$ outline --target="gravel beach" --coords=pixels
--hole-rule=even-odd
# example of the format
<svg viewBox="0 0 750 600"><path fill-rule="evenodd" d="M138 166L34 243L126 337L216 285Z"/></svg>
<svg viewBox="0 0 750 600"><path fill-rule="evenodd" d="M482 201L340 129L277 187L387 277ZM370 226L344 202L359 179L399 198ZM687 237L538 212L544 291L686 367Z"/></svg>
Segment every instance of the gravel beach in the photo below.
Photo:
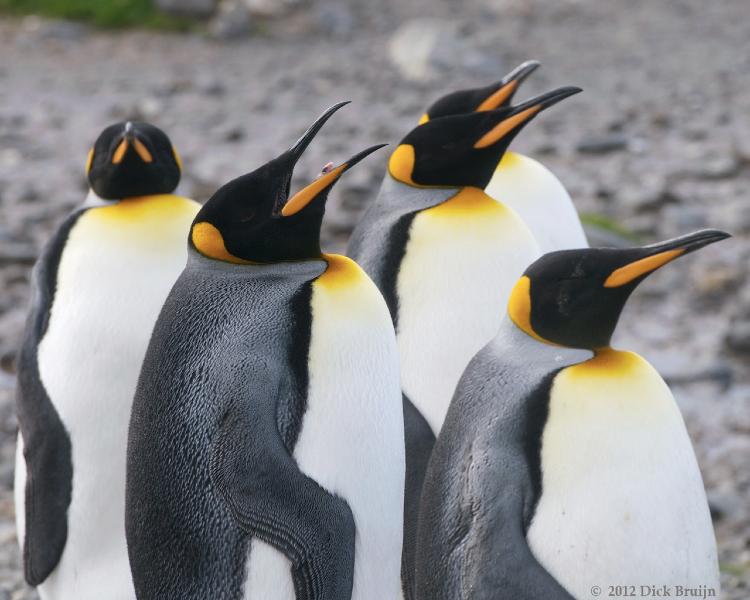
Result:
<svg viewBox="0 0 750 600"><path fill-rule="evenodd" d="M354 101L334 118L306 153L296 173L297 184L310 179L326 162L343 160L370 143L398 143L433 99L451 90L491 83L527 58L543 62L517 95L518 100L563 85L579 85L585 92L548 111L520 134L513 147L544 162L564 182L581 213L605 217L644 244L709 226L727 230L735 237L680 261L650 278L635 294L621 320L614 346L638 351L658 368L675 392L696 449L714 517L722 570L723 597L730 600L750 599L750 139L750 14L747 0L653 2L576 0L357 1L322 1L298 5L283 19L267 20L239 39L201 33L100 32L79 24L36 19L0 19L0 281L0 545L0 600L37 598L23 582L16 543L12 492L16 428L13 404L14 355L25 318L30 268L42 245L66 213L85 198L84 162L89 147L104 125L133 116L151 121L169 132L186 165L180 191L203 203L219 185L258 166L290 145L321 111L341 99ZM383 151L347 174L333 191L323 231L326 251L341 251L365 204L376 196L388 153ZM609 243L615 233L591 227L592 244Z"/></svg>

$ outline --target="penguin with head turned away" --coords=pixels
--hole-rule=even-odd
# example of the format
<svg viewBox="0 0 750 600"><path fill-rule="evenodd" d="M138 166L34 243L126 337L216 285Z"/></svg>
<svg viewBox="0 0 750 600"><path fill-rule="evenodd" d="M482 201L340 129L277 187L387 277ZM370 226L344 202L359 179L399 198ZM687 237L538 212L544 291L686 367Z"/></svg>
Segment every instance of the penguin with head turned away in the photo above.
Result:
<svg viewBox="0 0 750 600"><path fill-rule="evenodd" d="M416 569L418 599L535 600L585 599L608 586L631 586L641 594L641 585L709 589L720 594L716 544L701 474L680 412L667 385L648 362L635 353L611 349L610 340L626 301L638 284L653 271L681 256L729 236L721 231L705 230L653 245L625 249L593 248L548 253L530 266L518 281L509 299L506 318L496 338L476 355L462 377L431 458L424 483L418 533Z"/></svg>
<svg viewBox="0 0 750 600"><path fill-rule="evenodd" d="M192 600L384 600L400 598L400 564L404 475L404 434L396 340L387 305L375 285L351 258L320 252L320 230L329 191L341 175L380 146L370 147L335 168L326 167L320 177L290 197L292 171L311 140L342 102L325 112L291 149L252 172L226 184L207 202L192 224L188 265L174 286L155 327L135 397L128 449L126 528L133 575L139 600L171 599Z"/></svg>
<svg viewBox="0 0 750 600"><path fill-rule="evenodd" d="M89 153L86 171L91 190L87 201L63 222L44 249L33 271L31 306L18 359L17 409L19 426L15 489L16 519L26 581L37 588L42 599L127 600L135 598L128 562L124 525L126 440L132 399L151 331L169 290L188 260L185 238L199 205L191 200L171 194L180 180L181 162L166 134L149 123L124 122L105 128Z"/></svg>
<svg viewBox="0 0 750 600"><path fill-rule="evenodd" d="M502 156L485 190L487 194L514 209L532 232L543 253L558 250L584 247L588 245L578 214L569 195L562 184L552 172L539 162L520 153L507 151ZM430 106L420 119L420 124L436 118L452 115L487 111L509 106L520 85L540 64L536 61L526 61L498 82L485 87L456 91L442 97Z"/></svg>
<svg viewBox="0 0 750 600"><path fill-rule="evenodd" d="M533 118L547 108L580 91L572 86L552 91L512 107L433 119L413 129L392 153L380 192L354 231L347 251L367 272L383 293L395 324L400 353L406 441L405 527L402 577L407 597L411 594L413 574L413 545L421 483L434 439L440 428L458 379L473 355L494 337L502 318L497 304L506 302L511 288L524 269L540 255L539 247L532 233L513 209L491 198L483 191L512 139Z"/></svg>

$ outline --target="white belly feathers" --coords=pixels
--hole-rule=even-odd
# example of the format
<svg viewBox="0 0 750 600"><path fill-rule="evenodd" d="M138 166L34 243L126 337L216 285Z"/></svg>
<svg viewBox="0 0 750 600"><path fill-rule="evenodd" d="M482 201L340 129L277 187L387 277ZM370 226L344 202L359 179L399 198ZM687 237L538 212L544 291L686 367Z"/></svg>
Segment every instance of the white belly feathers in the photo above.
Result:
<svg viewBox="0 0 750 600"><path fill-rule="evenodd" d="M403 415L395 337L387 307L377 288L356 264L345 256L327 255L328 269L313 283L311 339L309 353L309 384L306 410L294 455L300 470L330 492L343 498L351 508L356 528L353 600L393 600L401 598L400 569L402 535L404 468ZM245 597L254 600L258 598L293 598L289 562L280 552L254 539L251 550Z"/></svg>
<svg viewBox="0 0 750 600"><path fill-rule="evenodd" d="M563 370L554 380L542 448L542 494L527 536L533 553L551 574L576 598L589 598L592 586L627 585L709 586L718 590L718 569L715 540L700 472L680 413L668 387L654 369L635 353L605 350L591 360Z"/></svg>
<svg viewBox="0 0 750 600"><path fill-rule="evenodd" d="M172 195L127 200L113 205L92 208L82 215L71 231L58 268L57 285L48 328L37 350L40 377L71 438L73 470L72 499L68 514L68 540L58 566L39 589L42 599L100 600L104 589L111 600L134 599L125 541L124 520L125 465L128 428L133 395L152 328L167 295L186 262L186 236L198 204Z"/></svg>
<svg viewBox="0 0 750 600"><path fill-rule="evenodd" d="M471 358L494 337L504 316L504 308L513 285L526 267L539 256L539 249L529 230L514 212L477 189L466 188L453 198L433 208L422 211L414 219L397 283L399 311L397 328L404 391L436 433L440 430L457 382Z"/></svg>

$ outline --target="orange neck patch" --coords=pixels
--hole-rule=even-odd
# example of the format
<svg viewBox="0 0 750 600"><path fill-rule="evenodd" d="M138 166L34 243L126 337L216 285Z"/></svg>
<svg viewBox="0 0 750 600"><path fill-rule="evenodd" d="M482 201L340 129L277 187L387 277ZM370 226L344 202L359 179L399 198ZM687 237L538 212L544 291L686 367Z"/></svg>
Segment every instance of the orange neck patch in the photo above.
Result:
<svg viewBox="0 0 750 600"><path fill-rule="evenodd" d="M642 363L642 359L636 354L632 352L616 350L610 347L597 349L593 358L568 368L567 370L571 376L586 377L602 377L625 376L630 373Z"/></svg>
<svg viewBox="0 0 750 600"><path fill-rule="evenodd" d="M481 215L496 214L502 213L508 210L506 206L495 200L489 196L481 189L474 187L466 187L460 189L456 195L441 203L424 211L430 213L455 219L467 217L474 219Z"/></svg>
<svg viewBox="0 0 750 600"><path fill-rule="evenodd" d="M323 254L323 258L328 264L327 270L317 278L316 283L321 285L331 291L350 287L361 281L363 277L363 271L356 262L345 256L334 254Z"/></svg>

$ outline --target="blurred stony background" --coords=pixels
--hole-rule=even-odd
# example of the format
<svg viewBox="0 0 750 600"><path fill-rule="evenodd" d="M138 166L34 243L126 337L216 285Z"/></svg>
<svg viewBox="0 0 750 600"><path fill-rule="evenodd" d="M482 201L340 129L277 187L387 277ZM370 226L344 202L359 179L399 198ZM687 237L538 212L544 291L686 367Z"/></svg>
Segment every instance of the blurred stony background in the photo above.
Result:
<svg viewBox="0 0 750 600"><path fill-rule="evenodd" d="M311 147L298 171L299 182L309 179L329 160L342 160L372 142L397 142L434 98L454 88L490 83L525 59L536 58L544 64L523 87L518 99L562 85L579 84L586 92L550 110L526 129L513 146L542 160L562 179L586 218L594 242L654 241L707 226L728 229L735 237L666 268L638 290L621 322L616 345L639 351L660 369L676 393L696 449L709 494L719 542L725 599L750 599L750 229L750 21L747 0L699 1L487 0L221 0L157 0L169 16L148 17L149 30L105 31L84 23L14 15L0 21L0 331L0 600L37 598L21 581L13 524L12 483L15 430L12 401L14 357L28 297L29 268L52 229L86 195L83 167L88 147L106 123L134 117L150 120L167 130L184 158L186 175L180 191L203 202L222 183L249 170L286 148L324 108L343 98L355 101L335 117ZM328 250L341 250L364 205L376 194L387 156L384 151L350 172L332 194L324 235ZM25 0L0 0L0 7L15 13ZM183 30L179 33L153 30L160 26Z"/></svg>

